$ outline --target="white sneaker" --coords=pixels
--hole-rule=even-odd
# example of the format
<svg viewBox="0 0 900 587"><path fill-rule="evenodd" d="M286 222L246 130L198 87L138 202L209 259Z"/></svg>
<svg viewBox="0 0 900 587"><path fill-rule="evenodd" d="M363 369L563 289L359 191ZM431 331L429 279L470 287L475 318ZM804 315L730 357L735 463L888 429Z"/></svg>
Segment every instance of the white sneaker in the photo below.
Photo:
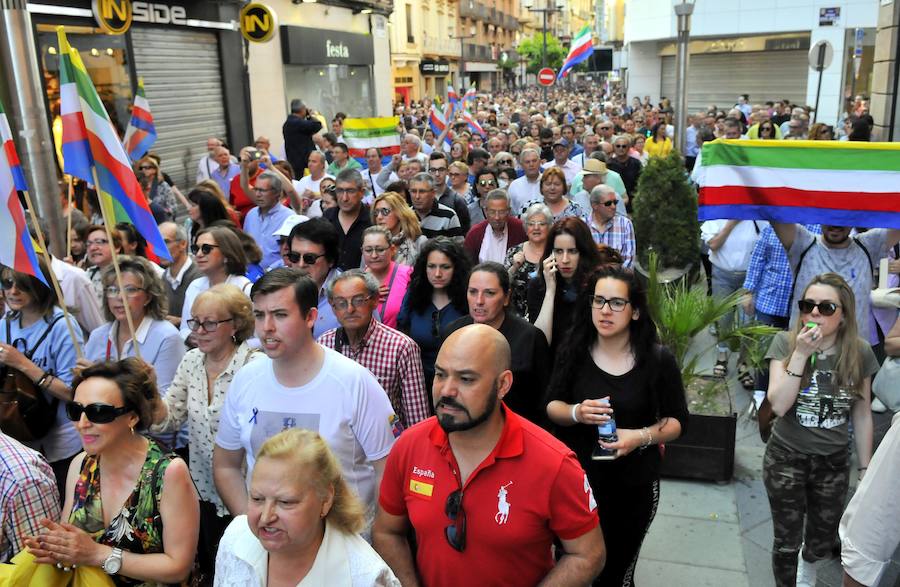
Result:
<svg viewBox="0 0 900 587"><path fill-rule="evenodd" d="M796 587L815 587L817 579L817 562L807 562L802 556L802 548L800 553L798 555L798 566L796 583Z"/></svg>
<svg viewBox="0 0 900 587"><path fill-rule="evenodd" d="M879 398L873 396L871 404L871 408L873 412L878 413L885 413L887 410L887 408Z"/></svg>

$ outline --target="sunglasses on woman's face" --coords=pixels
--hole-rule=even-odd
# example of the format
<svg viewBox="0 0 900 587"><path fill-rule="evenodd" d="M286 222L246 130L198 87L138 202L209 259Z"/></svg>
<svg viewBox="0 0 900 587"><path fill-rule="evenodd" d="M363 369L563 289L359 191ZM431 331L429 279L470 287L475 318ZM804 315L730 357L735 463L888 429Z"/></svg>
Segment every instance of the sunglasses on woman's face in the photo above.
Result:
<svg viewBox="0 0 900 587"><path fill-rule="evenodd" d="M197 245L196 244L191 246L191 252L196 256L200 251L204 255L209 255L214 248L219 248L218 246L206 243L207 244Z"/></svg>
<svg viewBox="0 0 900 587"><path fill-rule="evenodd" d="M811 300L804 299L802 300L798 300L798 307L801 313L806 314L810 314L814 309L818 308L819 312L822 316L832 316L840 306L833 302L821 302L817 303Z"/></svg>
<svg viewBox="0 0 900 587"><path fill-rule="evenodd" d="M93 403L86 406L76 402L70 402L66 404L66 412L67 416L71 421L76 422L81 419L83 413L91 423L104 424L112 422L120 416L133 411L128 407L117 407L101 403Z"/></svg>
<svg viewBox="0 0 900 587"><path fill-rule="evenodd" d="M0 289L5 291L10 290L15 286L15 279L11 276L7 276L3 277L0 277Z"/></svg>

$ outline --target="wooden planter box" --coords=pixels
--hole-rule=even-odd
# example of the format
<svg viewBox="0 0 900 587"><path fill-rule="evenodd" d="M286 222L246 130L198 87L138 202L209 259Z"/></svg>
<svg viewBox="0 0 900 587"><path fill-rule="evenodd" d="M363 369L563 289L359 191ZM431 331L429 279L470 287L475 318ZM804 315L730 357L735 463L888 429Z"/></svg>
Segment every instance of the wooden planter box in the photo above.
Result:
<svg viewBox="0 0 900 587"><path fill-rule="evenodd" d="M666 444L664 457L662 462L661 475L668 478L681 478L725 483L731 480L734 469L734 456L737 413L727 416L712 416L691 414L686 434L676 440Z"/></svg>

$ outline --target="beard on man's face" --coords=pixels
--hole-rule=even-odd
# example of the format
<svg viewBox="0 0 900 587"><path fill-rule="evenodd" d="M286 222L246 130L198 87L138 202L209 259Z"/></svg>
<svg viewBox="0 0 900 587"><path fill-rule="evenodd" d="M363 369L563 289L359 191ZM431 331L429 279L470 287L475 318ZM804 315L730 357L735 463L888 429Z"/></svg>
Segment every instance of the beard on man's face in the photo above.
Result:
<svg viewBox="0 0 900 587"><path fill-rule="evenodd" d="M458 421L451 415L445 413L438 416L438 422L442 429L447 433L470 430L486 422L494 411L499 400L498 387L496 380L492 386L491 393L489 394L487 403L483 412L473 419L468 409L460 404L454 399L450 397L443 397L435 404L435 412L440 406L445 406L462 411L466 415L466 420Z"/></svg>

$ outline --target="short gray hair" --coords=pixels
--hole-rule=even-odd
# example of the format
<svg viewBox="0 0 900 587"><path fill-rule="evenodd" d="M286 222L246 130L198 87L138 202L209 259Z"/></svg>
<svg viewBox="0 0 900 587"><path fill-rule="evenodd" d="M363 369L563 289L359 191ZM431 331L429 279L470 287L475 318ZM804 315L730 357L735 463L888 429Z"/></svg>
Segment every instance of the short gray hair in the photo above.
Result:
<svg viewBox="0 0 900 587"><path fill-rule="evenodd" d="M428 183L429 189L434 190L435 188L435 182L433 177L428 173L424 172L420 172L413 176L409 181L410 186L413 182L424 183Z"/></svg>
<svg viewBox="0 0 900 587"><path fill-rule="evenodd" d="M591 204L596 204L600 203L601 198L606 195L610 195L617 196L616 192L611 186L604 184L599 184L592 189L589 196L589 200Z"/></svg>
<svg viewBox="0 0 900 587"><path fill-rule="evenodd" d="M160 224L159 226L160 230L164 225L171 225L173 228L176 242L184 242L188 240L188 235L183 225L177 223L172 221L168 221Z"/></svg>
<svg viewBox="0 0 900 587"><path fill-rule="evenodd" d="M618 135L613 138L613 145L618 141L625 141L628 147L632 147L632 142L631 137L627 134L622 134Z"/></svg>
<svg viewBox="0 0 900 587"><path fill-rule="evenodd" d="M509 208L510 203L510 199L506 189L500 188L490 190L485 198L485 203L492 201L504 200Z"/></svg>
<svg viewBox="0 0 900 587"><path fill-rule="evenodd" d="M342 169L337 175L334 182L347 182L355 184L357 189L361 189L363 187L364 183L363 177L359 171L355 169Z"/></svg>
<svg viewBox="0 0 900 587"><path fill-rule="evenodd" d="M519 159L520 164L526 155L527 154L535 154L540 160L540 153L536 149L530 148L525 148L520 152Z"/></svg>
<svg viewBox="0 0 900 587"><path fill-rule="evenodd" d="M529 206L522 215L523 224L527 224L534 216L543 215L548 223L548 224L552 224L553 220L553 215L549 208L543 202L538 202Z"/></svg>
<svg viewBox="0 0 900 587"><path fill-rule="evenodd" d="M290 103L290 110L293 114L293 112L297 112L307 107L302 100L298 99L292 99Z"/></svg>
<svg viewBox="0 0 900 587"><path fill-rule="evenodd" d="M270 187L277 193L282 193L283 189L283 184L281 176L277 173L271 170L267 170L260 174L257 179L257 182L262 179L268 180L270 183Z"/></svg>
<svg viewBox="0 0 900 587"><path fill-rule="evenodd" d="M420 137L416 135L411 133L407 133L404 137L404 140L413 141L417 146L421 146L421 141Z"/></svg>
<svg viewBox="0 0 900 587"><path fill-rule="evenodd" d="M329 302L333 301L335 285L340 282L354 278L362 279L369 295L378 295L380 284L372 273L356 268L344 272L332 279L326 286L326 295Z"/></svg>

